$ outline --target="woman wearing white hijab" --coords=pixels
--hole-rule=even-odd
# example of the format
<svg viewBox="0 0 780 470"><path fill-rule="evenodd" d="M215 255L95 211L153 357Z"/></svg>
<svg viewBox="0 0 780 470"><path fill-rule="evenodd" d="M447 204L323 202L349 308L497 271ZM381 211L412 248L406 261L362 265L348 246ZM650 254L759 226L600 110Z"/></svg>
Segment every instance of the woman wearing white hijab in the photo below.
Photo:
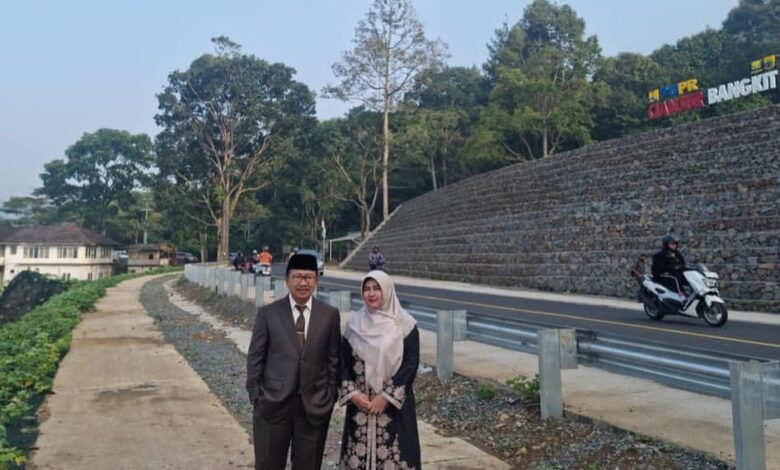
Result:
<svg viewBox="0 0 780 470"><path fill-rule="evenodd" d="M401 307L392 279L383 271L370 271L362 282L363 307L349 318L343 335L341 354L339 404L347 406L342 442L340 469L388 470L420 468L420 448L417 426L413 385L419 362L419 335L414 318Z"/></svg>

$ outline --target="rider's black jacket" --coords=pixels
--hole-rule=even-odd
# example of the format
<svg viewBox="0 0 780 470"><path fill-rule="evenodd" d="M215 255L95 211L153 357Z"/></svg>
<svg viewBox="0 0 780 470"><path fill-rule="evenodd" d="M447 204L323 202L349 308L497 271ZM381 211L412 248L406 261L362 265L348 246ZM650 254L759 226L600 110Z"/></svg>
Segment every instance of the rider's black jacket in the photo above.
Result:
<svg viewBox="0 0 780 470"><path fill-rule="evenodd" d="M653 277L657 279L662 274L667 273L676 277L683 272L682 271L685 265L685 261L682 255L678 251L672 251L667 248L664 248L655 254L652 259L652 268L651 268Z"/></svg>

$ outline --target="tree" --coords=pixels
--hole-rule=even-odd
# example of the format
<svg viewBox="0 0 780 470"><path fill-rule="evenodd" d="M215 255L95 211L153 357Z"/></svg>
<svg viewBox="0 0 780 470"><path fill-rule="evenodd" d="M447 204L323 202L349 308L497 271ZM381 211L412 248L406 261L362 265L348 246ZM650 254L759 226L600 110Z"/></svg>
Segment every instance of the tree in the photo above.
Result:
<svg viewBox="0 0 780 470"><path fill-rule="evenodd" d="M419 107L434 110L443 110L455 108L472 111L486 104L489 92L489 80L475 67L446 66L440 69L430 69L425 73L419 74L413 88L406 96L408 101Z"/></svg>
<svg viewBox="0 0 780 470"><path fill-rule="evenodd" d="M336 119L323 122L320 127L320 146L336 171L336 180L344 190L340 192L333 192L331 196L349 201L360 210L360 227L363 238L371 229L372 214L377 203L380 186L380 177L382 165L382 138L377 114L361 108L352 109L345 119Z"/></svg>
<svg viewBox="0 0 780 470"><path fill-rule="evenodd" d="M480 110L487 102L488 94L487 79L474 67L446 67L440 70L434 70L419 77L414 89L407 95L400 117L398 144L402 149L400 153L407 162L423 166L429 174L431 183L425 190L436 189L464 177L462 159L463 146L478 120ZM425 191L419 190L417 195Z"/></svg>
<svg viewBox="0 0 780 470"><path fill-rule="evenodd" d="M216 238L208 235L217 227L209 218L209 212L204 208L199 196L176 184L168 178L157 178L153 187L154 206L160 209L160 222L159 231L161 239L169 241L179 247L184 247L200 253L200 260L205 262L210 259L209 252L216 249L214 242Z"/></svg>
<svg viewBox="0 0 780 470"><path fill-rule="evenodd" d="M780 0L740 0L739 5L730 11L729 15L723 23L723 32L731 39L732 59L740 61L743 71L745 64L741 64L746 57L750 61L759 59L767 55L780 52Z"/></svg>
<svg viewBox="0 0 780 470"><path fill-rule="evenodd" d="M594 107L595 124L592 133L595 139L601 141L626 135L633 132L650 129L653 124L647 116L648 101L647 96L649 91L667 84L669 79L665 70L651 58L637 53L622 53L615 57L607 58L603 60L594 76L594 82L600 89L602 99Z"/></svg>
<svg viewBox="0 0 780 470"><path fill-rule="evenodd" d="M425 168L430 177L430 189L435 190L448 184L448 176L449 162L453 157L453 153L457 152L456 148L462 141L461 129L466 117L466 111L458 108L452 108L440 111L421 108L412 108L404 113L401 122L402 130L398 137L398 145L402 148L406 160L417 164Z"/></svg>
<svg viewBox="0 0 780 470"><path fill-rule="evenodd" d="M84 225L105 235L108 218L116 212L116 208L129 207L133 202L132 191L142 186L145 182L153 157L153 147L150 138L144 134L133 135L126 131L107 129L100 129L93 134L86 133L74 144L66 150L66 160L58 159L44 165L45 172L40 175L44 186L36 190L34 194L47 197L61 214L66 214Z"/></svg>
<svg viewBox="0 0 780 470"><path fill-rule="evenodd" d="M563 148L586 144L590 139L592 97L590 93L589 78L594 71L600 52L596 36L584 37L585 24L569 6L554 6L547 0L536 0L525 9L523 17L516 25L498 30L494 42L489 46L490 56L485 68L493 85L488 104L481 117L480 124L469 147L472 153L481 158L505 163L548 156Z"/></svg>
<svg viewBox="0 0 780 470"><path fill-rule="evenodd" d="M149 240L155 241L168 240L161 235L162 214L155 207L153 194L148 190L142 191L133 191L131 200L127 205L121 206L113 203L110 207L112 214L107 221L107 231L111 234L113 239L126 244L137 244L143 242L143 234L145 229L150 236Z"/></svg>
<svg viewBox="0 0 780 470"><path fill-rule="evenodd" d="M50 201L44 196L11 196L0 208L0 213L6 213L14 223L21 225L42 225L56 223L60 221L57 209L51 205Z"/></svg>
<svg viewBox="0 0 780 470"><path fill-rule="evenodd" d="M391 138L389 115L411 88L418 74L439 66L445 54L445 47L443 43L426 39L422 25L418 20L410 0L375 0L364 20L360 21L355 31L354 48L343 53L342 61L332 65L333 74L342 81L337 85L324 87L324 95L346 100L358 100L370 109L381 112L383 119L382 210L384 219L389 218L389 165Z"/></svg>
<svg viewBox="0 0 780 470"><path fill-rule="evenodd" d="M271 182L269 171L274 160L280 157L296 132L314 124L314 94L303 84L293 80L294 70L280 63L270 64L252 55L242 54L238 45L223 36L212 40L216 46L217 55L206 54L195 60L185 72L173 71L168 78L168 85L158 97L160 111L155 120L163 129L158 138L158 164L162 176L169 179L185 195L197 200L199 209L188 214L200 223L209 223L201 218L203 212L208 214L209 222L217 227L218 235L217 259L222 262L228 258L231 220L243 196L257 191Z"/></svg>

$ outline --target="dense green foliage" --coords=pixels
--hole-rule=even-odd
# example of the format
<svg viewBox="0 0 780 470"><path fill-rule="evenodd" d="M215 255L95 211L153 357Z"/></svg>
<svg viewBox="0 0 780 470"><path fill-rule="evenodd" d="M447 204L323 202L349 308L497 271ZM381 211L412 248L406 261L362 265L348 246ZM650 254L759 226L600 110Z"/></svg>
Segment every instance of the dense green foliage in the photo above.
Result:
<svg viewBox="0 0 780 470"><path fill-rule="evenodd" d="M134 277L176 270L176 268L167 268L142 274L131 274L109 277L101 280L75 283L69 290L53 297L18 320L7 324L0 328L0 470L12 463L20 464L25 461L24 455L17 450L6 446L6 429L4 424L20 418L30 411L30 403L35 395L44 394L50 390L60 360L69 348L72 329L81 321L81 314L94 308L96 303L105 293L107 288Z"/></svg>
<svg viewBox="0 0 780 470"><path fill-rule="evenodd" d="M57 159L46 164L41 177L44 186L35 192L46 197L57 210L62 218L71 221L76 221L101 233L105 233L110 217L133 204L133 190L138 189L147 182L146 173L152 163L152 140L144 134L132 135L128 132L109 129L100 129L93 133L86 133L74 144L66 150L66 159Z"/></svg>
<svg viewBox="0 0 780 470"><path fill-rule="evenodd" d="M541 158L596 142L713 116L765 106L780 101L778 91L766 92L651 121L647 114L649 91L695 77L701 90L750 76L750 62L780 51L780 0L741 0L717 29L710 28L646 54L626 52L610 57L602 55L596 35L585 36L586 24L571 7L548 0L534 0L510 22L500 26L487 48L483 69L444 65L445 45L428 39L407 0L374 2L355 30L356 49L344 52L342 61L333 66L336 84L324 90L331 96L361 102L344 116L319 122L314 118L314 94L306 85L294 80L294 69L239 52L241 47L224 37L215 38L216 53L199 56L185 71L172 71L159 98L157 121L163 131L155 138L155 157L146 191L105 192L105 185L82 165L100 154L111 158L129 153L115 142L134 137L142 150L137 161L146 161L147 144L143 137L104 130L88 134L67 151L68 161L57 160L47 165L41 197L12 198L0 209L25 222L49 223L75 219L124 243L137 241L145 203L151 203L150 241L169 241L186 251L199 252L202 259L214 259L216 253L269 245L275 254L295 246L315 247L321 236L320 224L325 220L329 237L371 230L384 218L386 200L390 210L409 199L479 173L516 162ZM384 34L407 34L408 47L393 51L378 38Z"/></svg>

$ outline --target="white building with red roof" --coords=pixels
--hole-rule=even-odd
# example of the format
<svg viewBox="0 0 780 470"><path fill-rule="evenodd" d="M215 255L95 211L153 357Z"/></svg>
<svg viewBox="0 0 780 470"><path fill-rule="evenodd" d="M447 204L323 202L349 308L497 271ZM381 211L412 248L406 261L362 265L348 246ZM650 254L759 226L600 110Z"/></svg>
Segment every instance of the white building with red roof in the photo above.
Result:
<svg viewBox="0 0 780 470"><path fill-rule="evenodd" d="M112 251L119 243L72 223L44 226L0 227L0 285L9 283L17 273L27 270L35 271L65 279L88 280L97 280L112 274Z"/></svg>

